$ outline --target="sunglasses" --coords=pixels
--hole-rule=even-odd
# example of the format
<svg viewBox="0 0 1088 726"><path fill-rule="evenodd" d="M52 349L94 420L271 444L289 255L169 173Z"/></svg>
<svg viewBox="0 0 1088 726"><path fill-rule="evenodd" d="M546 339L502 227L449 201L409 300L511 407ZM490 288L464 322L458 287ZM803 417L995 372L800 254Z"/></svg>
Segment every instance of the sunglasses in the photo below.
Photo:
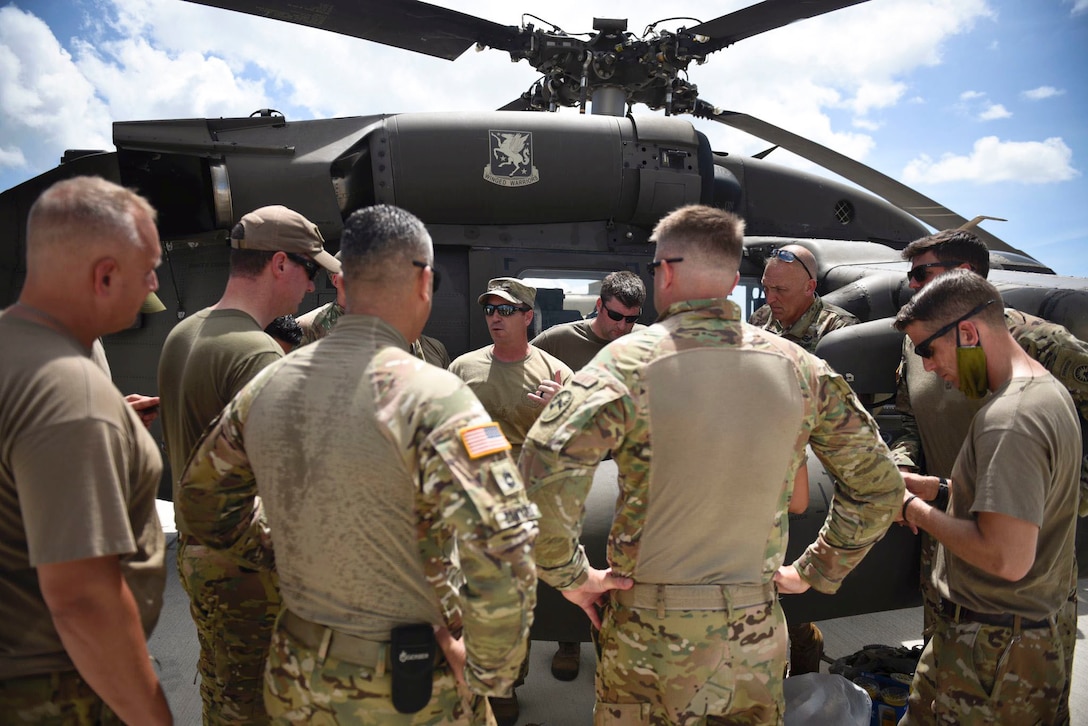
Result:
<svg viewBox="0 0 1088 726"><path fill-rule="evenodd" d="M411 264L422 269L430 268L432 272L432 293L437 292L441 283L441 274L439 270L432 265L421 261L413 260Z"/></svg>
<svg viewBox="0 0 1088 726"><path fill-rule="evenodd" d="M655 276L656 269L663 263L668 262L666 263L674 264L683 261L684 257L674 257L672 258L665 258L661 260L655 260L647 264L647 270L651 278Z"/></svg>
<svg viewBox="0 0 1088 726"><path fill-rule="evenodd" d="M955 328L958 324L972 317L980 312L989 305L995 302L995 299L990 299L974 308L959 318L943 326L930 336L915 346L915 353L921 357L927 359L931 358L934 352L932 349L932 343Z"/></svg>
<svg viewBox="0 0 1088 726"><path fill-rule="evenodd" d="M929 274L928 270L934 267L938 267L947 269L956 267L964 263L958 262L934 262L918 265L912 268L907 274L908 279L912 280L920 284L925 282Z"/></svg>
<svg viewBox="0 0 1088 726"><path fill-rule="evenodd" d="M300 266L304 269L309 280L313 281L320 270L320 266L310 258L293 253L285 253L288 258Z"/></svg>
<svg viewBox="0 0 1088 726"><path fill-rule="evenodd" d="M610 319L616 322L618 322L622 320L629 324L633 324L636 323L641 315L641 309L638 314L632 315L625 315L607 308L602 299L602 307L605 311Z"/></svg>
<svg viewBox="0 0 1088 726"><path fill-rule="evenodd" d="M497 312L501 317L508 317L517 312L526 312L532 308L521 307L510 304L483 304L483 309L485 316L489 317Z"/></svg>
<svg viewBox="0 0 1088 726"><path fill-rule="evenodd" d="M776 249L771 252L770 256L773 258L778 259L784 262L789 263L795 262L799 263L806 272L810 279L815 279L812 272L803 261L796 254L791 251L783 249Z"/></svg>

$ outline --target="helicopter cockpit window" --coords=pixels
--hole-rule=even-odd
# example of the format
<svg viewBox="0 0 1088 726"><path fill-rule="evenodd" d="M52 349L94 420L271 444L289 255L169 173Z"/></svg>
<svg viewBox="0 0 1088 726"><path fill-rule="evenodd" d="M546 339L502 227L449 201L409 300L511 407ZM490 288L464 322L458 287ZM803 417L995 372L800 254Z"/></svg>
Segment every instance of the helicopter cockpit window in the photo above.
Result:
<svg viewBox="0 0 1088 726"><path fill-rule="evenodd" d="M549 269L536 268L525 271L520 278L537 289L535 311L534 334L538 334L555 325L587 318L595 314L595 304L600 292L601 283L608 271L592 270Z"/></svg>

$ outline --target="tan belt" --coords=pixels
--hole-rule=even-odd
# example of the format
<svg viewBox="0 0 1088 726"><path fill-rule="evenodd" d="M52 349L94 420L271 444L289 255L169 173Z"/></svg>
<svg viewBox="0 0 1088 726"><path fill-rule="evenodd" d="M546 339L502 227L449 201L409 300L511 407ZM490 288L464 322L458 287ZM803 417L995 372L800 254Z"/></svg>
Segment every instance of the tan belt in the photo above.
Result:
<svg viewBox="0 0 1088 726"><path fill-rule="evenodd" d="M627 607L643 609L656 609L661 617L667 610L718 610L741 609L763 605L776 599L777 593L773 584L672 585L636 583L630 590L613 590L614 601Z"/></svg>
<svg viewBox="0 0 1088 726"><path fill-rule="evenodd" d="M279 626L291 636L305 647L315 649L321 662L330 657L378 671L378 675L382 675L389 664L389 642L378 642L339 632L327 627L304 619L285 609L280 617Z"/></svg>

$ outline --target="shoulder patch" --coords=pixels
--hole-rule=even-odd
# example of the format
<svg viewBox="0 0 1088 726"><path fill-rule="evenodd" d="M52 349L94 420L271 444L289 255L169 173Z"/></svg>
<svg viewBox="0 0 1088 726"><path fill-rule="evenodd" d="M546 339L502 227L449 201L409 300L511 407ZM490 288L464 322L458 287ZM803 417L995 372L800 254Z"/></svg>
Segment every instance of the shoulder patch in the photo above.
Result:
<svg viewBox="0 0 1088 726"><path fill-rule="evenodd" d="M462 428L458 432L466 451L471 459L475 459L492 454L510 450L512 448L499 426L495 421L484 424Z"/></svg>
<svg viewBox="0 0 1088 726"><path fill-rule="evenodd" d="M574 396L570 390L565 389L558 392L541 415L541 420L546 423L553 421L563 414L570 406Z"/></svg>
<svg viewBox="0 0 1088 726"><path fill-rule="evenodd" d="M1075 380L1082 384L1088 384L1088 365L1080 365L1075 368L1073 372L1073 376Z"/></svg>

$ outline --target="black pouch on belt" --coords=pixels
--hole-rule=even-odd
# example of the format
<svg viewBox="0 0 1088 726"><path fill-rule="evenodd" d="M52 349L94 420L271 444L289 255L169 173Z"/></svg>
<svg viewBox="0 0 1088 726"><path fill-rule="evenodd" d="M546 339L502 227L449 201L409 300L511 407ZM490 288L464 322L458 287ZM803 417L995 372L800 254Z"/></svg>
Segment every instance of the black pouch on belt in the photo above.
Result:
<svg viewBox="0 0 1088 726"><path fill-rule="evenodd" d="M413 624L396 627L391 632L391 652L392 702L397 711L403 713L415 713L422 709L431 700L433 677L437 646L433 628L430 624Z"/></svg>

